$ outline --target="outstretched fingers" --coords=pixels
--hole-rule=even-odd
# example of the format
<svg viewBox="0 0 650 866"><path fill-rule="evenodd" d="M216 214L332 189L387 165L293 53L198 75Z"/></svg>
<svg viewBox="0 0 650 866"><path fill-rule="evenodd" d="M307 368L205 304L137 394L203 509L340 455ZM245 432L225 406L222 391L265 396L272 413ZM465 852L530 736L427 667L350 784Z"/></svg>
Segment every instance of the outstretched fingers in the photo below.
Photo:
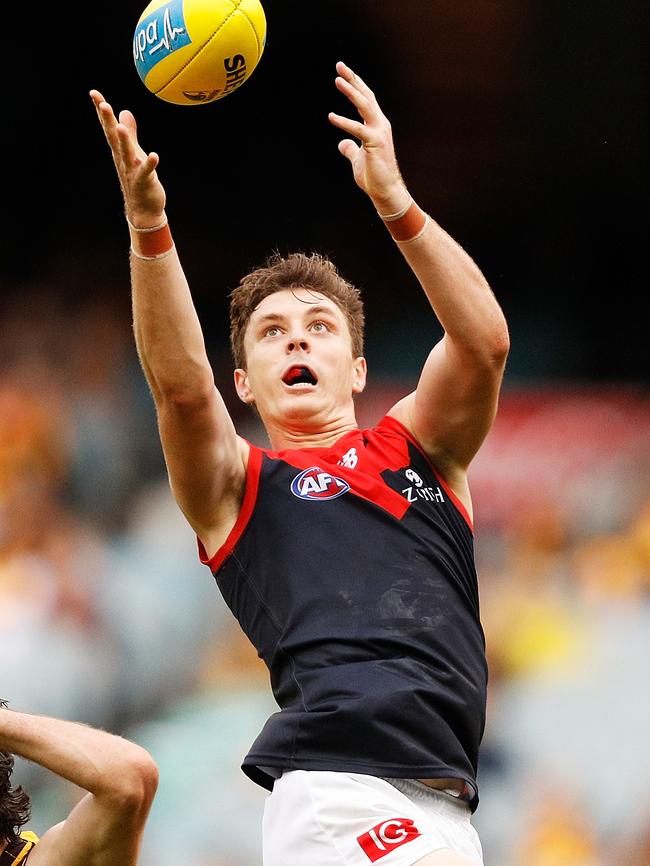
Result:
<svg viewBox="0 0 650 866"><path fill-rule="evenodd" d="M102 102L106 101L105 100L101 92L95 89L90 89L89 94L96 107Z"/></svg>
<svg viewBox="0 0 650 866"><path fill-rule="evenodd" d="M118 168L125 178L132 177L134 183L141 184L155 171L159 163L159 155L154 152L146 153L137 142L134 127L129 119L129 113L121 112L120 119L115 128L116 142L116 154L118 158Z"/></svg>
<svg viewBox="0 0 650 866"><path fill-rule="evenodd" d="M145 153L139 146L137 138L137 126L134 115L128 110L122 110L117 118L112 108L99 91L93 90L89 92L93 101L102 127L109 145L116 160L120 159L123 165L130 165L137 162L141 162L147 158Z"/></svg>
<svg viewBox="0 0 650 866"><path fill-rule="evenodd" d="M93 89L90 94L110 148L122 192L127 213L139 217L159 219L165 208L165 192L157 176L157 168L159 164L159 155L154 152L146 153L139 144L136 120L131 111L122 109L117 116L110 105L99 91Z"/></svg>
<svg viewBox="0 0 650 866"><path fill-rule="evenodd" d="M365 143L370 143L370 133L366 126L358 121L330 112L328 118L332 124Z"/></svg>
<svg viewBox="0 0 650 866"><path fill-rule="evenodd" d="M344 80L369 99L374 99L374 93L357 73L354 72L348 65L341 61L336 62L336 70L339 76Z"/></svg>
<svg viewBox="0 0 650 866"><path fill-rule="evenodd" d="M101 125L110 148L127 208L131 206L133 202L146 200L150 194L150 183L159 163L158 153L152 152L147 154L138 143L136 120L131 111L124 109L116 116L111 106L99 91L91 90L90 95L96 109Z"/></svg>
<svg viewBox="0 0 650 866"><path fill-rule="evenodd" d="M385 130L389 125L378 104L373 92L357 74L340 60L336 65L337 76L335 82L337 89L347 97L357 110L361 119L352 119L330 111L329 118L331 123L358 139L366 148L375 146L383 139Z"/></svg>
<svg viewBox="0 0 650 866"><path fill-rule="evenodd" d="M382 116L381 112L374 93L357 73L341 61L335 65L338 75L335 81L336 88L349 98L363 119L368 123Z"/></svg>
<svg viewBox="0 0 650 866"><path fill-rule="evenodd" d="M99 91L93 90L90 94L94 104L98 118L108 143L114 154L117 144L117 129L118 123L111 106L104 98Z"/></svg>
<svg viewBox="0 0 650 866"><path fill-rule="evenodd" d="M401 197L403 186L396 160L392 138L391 124L382 111L373 92L357 74L341 60L336 65L337 76L335 80L337 89L346 96L360 115L354 119L330 112L328 116L331 123L353 137L356 141L347 138L339 142L338 151L351 162L355 183L373 199L388 207L387 212L391 212L392 202L396 197L395 192Z"/></svg>
<svg viewBox="0 0 650 866"><path fill-rule="evenodd" d="M115 129L121 157L126 164L130 164L137 160L139 156L145 156L138 144L137 137L137 129L135 119L131 112L127 110L122 110L119 115Z"/></svg>

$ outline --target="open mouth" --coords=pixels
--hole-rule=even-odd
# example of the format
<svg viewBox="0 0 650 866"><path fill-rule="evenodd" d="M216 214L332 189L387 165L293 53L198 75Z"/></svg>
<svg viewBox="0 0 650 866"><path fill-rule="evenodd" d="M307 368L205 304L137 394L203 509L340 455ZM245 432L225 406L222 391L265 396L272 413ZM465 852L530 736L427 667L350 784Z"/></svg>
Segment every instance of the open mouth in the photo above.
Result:
<svg viewBox="0 0 650 866"><path fill-rule="evenodd" d="M313 386L317 384L317 379L313 372L307 367L303 365L297 365L290 368L283 377L283 382L289 386L293 386L301 384L305 384Z"/></svg>

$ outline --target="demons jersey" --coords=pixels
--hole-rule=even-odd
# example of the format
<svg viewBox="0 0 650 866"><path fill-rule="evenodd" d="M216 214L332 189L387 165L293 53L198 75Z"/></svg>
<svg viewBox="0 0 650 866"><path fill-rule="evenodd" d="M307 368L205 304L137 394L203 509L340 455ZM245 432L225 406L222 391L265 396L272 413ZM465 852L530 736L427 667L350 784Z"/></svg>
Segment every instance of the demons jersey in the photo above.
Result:
<svg viewBox="0 0 650 866"><path fill-rule="evenodd" d="M243 503L236 524L221 549L209 560L199 541L201 560L212 570L223 597L269 669L272 689L280 711L271 715L243 761L242 769L251 779L268 789L285 769L344 771L396 778L460 778L468 784L472 811L478 803L476 776L479 745L484 729L487 675L470 517L402 423L386 415L375 428L348 432L331 447L276 452L251 445Z"/></svg>

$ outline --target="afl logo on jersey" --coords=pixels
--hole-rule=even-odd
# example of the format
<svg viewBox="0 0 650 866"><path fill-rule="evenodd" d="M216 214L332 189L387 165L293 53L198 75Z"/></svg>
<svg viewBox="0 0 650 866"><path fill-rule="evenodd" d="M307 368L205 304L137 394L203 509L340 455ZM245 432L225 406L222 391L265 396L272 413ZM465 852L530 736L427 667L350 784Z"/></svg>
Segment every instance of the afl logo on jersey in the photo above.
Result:
<svg viewBox="0 0 650 866"><path fill-rule="evenodd" d="M296 476L291 483L291 492L297 497L304 500L315 500L319 501L332 499L344 494L350 489L350 485L344 480L332 475L318 467L310 467Z"/></svg>

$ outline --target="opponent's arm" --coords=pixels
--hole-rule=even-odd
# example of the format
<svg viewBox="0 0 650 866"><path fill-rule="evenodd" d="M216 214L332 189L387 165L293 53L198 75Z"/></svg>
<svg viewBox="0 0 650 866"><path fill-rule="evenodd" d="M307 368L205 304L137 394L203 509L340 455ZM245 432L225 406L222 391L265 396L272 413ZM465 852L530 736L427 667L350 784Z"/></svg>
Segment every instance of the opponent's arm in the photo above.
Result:
<svg viewBox="0 0 650 866"><path fill-rule="evenodd" d="M130 111L122 111L116 119L111 107L97 90L90 93L112 154L122 191L131 239L130 271L131 275L134 333L139 358L156 406L161 441L173 492L183 512L211 555L222 541L229 523L234 522L239 506L244 481L247 446L237 435L228 411L216 387L200 324L182 267L166 223L165 192L157 173L159 158L155 152L147 153L139 145L135 119Z"/></svg>
<svg viewBox="0 0 650 866"><path fill-rule="evenodd" d="M30 866L135 866L141 845L144 828L158 785L158 770L152 757L145 749L121 737L78 723L0 708L0 749L40 765L88 792L80 800L65 820L45 832L30 855Z"/></svg>
<svg viewBox="0 0 650 866"><path fill-rule="evenodd" d="M507 324L499 305L482 273L467 253L433 220L413 205L397 164L390 125L370 88L345 64L338 63L336 87L348 97L359 113L361 121L354 120L330 113L330 122L360 140L360 145L347 138L339 143L339 150L351 163L355 181L368 194L380 215L393 217L408 210L406 219L386 221L387 228L396 234L410 223L414 239L398 242L399 249L420 282L444 331L444 336L433 348L425 363L415 392L398 403L390 412L414 433L432 460L451 482L463 483L465 470L486 436L493 422L509 344Z"/></svg>

